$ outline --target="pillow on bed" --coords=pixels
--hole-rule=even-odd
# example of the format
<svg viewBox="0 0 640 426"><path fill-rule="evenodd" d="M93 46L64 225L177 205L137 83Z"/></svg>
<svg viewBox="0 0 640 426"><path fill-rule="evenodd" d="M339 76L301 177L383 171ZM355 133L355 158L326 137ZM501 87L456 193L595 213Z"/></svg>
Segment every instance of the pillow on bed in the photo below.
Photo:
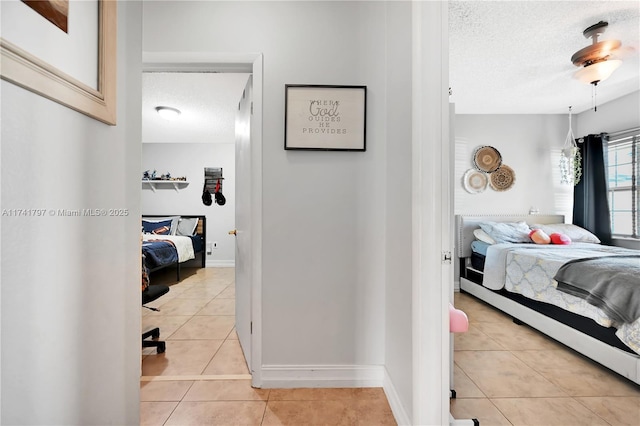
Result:
<svg viewBox="0 0 640 426"><path fill-rule="evenodd" d="M158 221L147 221L143 220L142 222L143 232L146 233L161 235L170 235L171 224L171 220L156 222Z"/></svg>
<svg viewBox="0 0 640 426"><path fill-rule="evenodd" d="M171 235L175 235L176 233L180 216L174 216L154 217L142 216L142 220L148 222L164 222L168 220L170 220L171 221L169 234Z"/></svg>
<svg viewBox="0 0 640 426"><path fill-rule="evenodd" d="M551 240L550 236L546 234L543 230L539 229L535 229L531 231L529 235L532 241L536 244L550 244Z"/></svg>
<svg viewBox="0 0 640 426"><path fill-rule="evenodd" d="M561 245L570 245L572 241L570 237L565 234L559 233L552 233L550 236L551 242L552 244Z"/></svg>
<svg viewBox="0 0 640 426"><path fill-rule="evenodd" d="M546 233L551 236L551 234L556 233L567 235L573 242L582 242L599 244L601 241L593 234L587 230L576 225L560 223L562 224L535 224L530 227L542 229Z"/></svg>
<svg viewBox="0 0 640 426"><path fill-rule="evenodd" d="M481 229L477 229L472 232L477 240L491 245L496 243L496 241L484 231Z"/></svg>
<svg viewBox="0 0 640 426"><path fill-rule="evenodd" d="M531 239L529 238L530 228L523 220L522 222L481 222L479 225L483 231L484 231L497 243L531 243Z"/></svg>
<svg viewBox="0 0 640 426"><path fill-rule="evenodd" d="M195 235L195 231L198 223L198 218L181 218L178 223L176 235L183 236L190 236Z"/></svg>

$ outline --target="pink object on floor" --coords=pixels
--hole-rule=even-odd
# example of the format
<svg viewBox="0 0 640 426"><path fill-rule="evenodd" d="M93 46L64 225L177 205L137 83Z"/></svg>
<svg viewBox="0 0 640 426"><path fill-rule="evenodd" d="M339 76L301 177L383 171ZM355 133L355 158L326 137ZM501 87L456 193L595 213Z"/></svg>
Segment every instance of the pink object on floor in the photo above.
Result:
<svg viewBox="0 0 640 426"><path fill-rule="evenodd" d="M468 329L468 318L466 314L462 310L456 309L450 302L449 304L450 329L450 332L466 332Z"/></svg>

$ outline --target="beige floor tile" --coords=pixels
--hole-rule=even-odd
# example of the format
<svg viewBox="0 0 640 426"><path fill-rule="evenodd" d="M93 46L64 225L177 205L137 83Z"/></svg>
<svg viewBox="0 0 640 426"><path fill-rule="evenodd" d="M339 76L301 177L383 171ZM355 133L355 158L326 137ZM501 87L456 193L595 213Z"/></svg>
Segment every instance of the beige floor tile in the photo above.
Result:
<svg viewBox="0 0 640 426"><path fill-rule="evenodd" d="M142 330L144 331L156 327L160 327L160 339L166 339L192 318L192 316L186 315L147 315L142 320Z"/></svg>
<svg viewBox="0 0 640 426"><path fill-rule="evenodd" d="M455 351L455 362L487 397L532 397L557 396L567 396L562 390L520 360L508 351Z"/></svg>
<svg viewBox="0 0 640 426"><path fill-rule="evenodd" d="M193 316L176 331L170 336L169 340L224 340L233 328L235 323L235 316Z"/></svg>
<svg viewBox="0 0 640 426"><path fill-rule="evenodd" d="M264 426L287 425L296 426L316 424L333 425L357 425L358 409L351 401L336 400L320 401L277 401L269 400L262 425Z"/></svg>
<svg viewBox="0 0 640 426"><path fill-rule="evenodd" d="M470 419L478 419L481 426L488 425L511 425L511 423L504 417L493 403L489 399L483 398L466 399L465 398L450 399L450 411L452 416L457 420Z"/></svg>
<svg viewBox="0 0 640 426"><path fill-rule="evenodd" d="M375 400L358 399L355 403L356 407L357 425L366 426L393 426L397 425L391 409L385 398L385 400L373 399Z"/></svg>
<svg viewBox="0 0 640 426"><path fill-rule="evenodd" d="M140 385L140 400L145 402L174 401L181 401L194 382L192 381L161 381L157 382L143 381Z"/></svg>
<svg viewBox="0 0 640 426"><path fill-rule="evenodd" d="M479 323L473 325L478 329L505 348L509 350L556 350L562 346L554 340L540 333L526 325L517 325L511 321L504 323Z"/></svg>
<svg viewBox="0 0 640 426"><path fill-rule="evenodd" d="M228 286L226 289L216 296L216 297L221 299L226 298L235 298L235 287L233 286Z"/></svg>
<svg viewBox="0 0 640 426"><path fill-rule="evenodd" d="M166 353L146 356L143 360L142 367L142 376L177 375L197 375L202 374L204 369L212 359L223 343L223 340L202 340L197 342L176 340L172 341L167 341L167 348ZM223 374L234 374L232 373L220 373Z"/></svg>
<svg viewBox="0 0 640 426"><path fill-rule="evenodd" d="M156 426L165 424L165 422L169 417L178 404L178 402L140 402L140 426Z"/></svg>
<svg viewBox="0 0 640 426"><path fill-rule="evenodd" d="M203 374L207 375L224 374L250 374L238 340L227 340L226 339L211 361L206 367Z"/></svg>
<svg viewBox="0 0 640 426"><path fill-rule="evenodd" d="M591 411L574 399L569 397L562 398L500 398L491 400L508 420L514 425L557 426L607 425L607 423Z"/></svg>
<svg viewBox="0 0 640 426"><path fill-rule="evenodd" d="M595 413L612 425L622 425L637 426L640 422L640 397L577 397L576 400L581 403Z"/></svg>
<svg viewBox="0 0 640 426"><path fill-rule="evenodd" d="M481 322L497 322L501 323L512 322L512 318L506 314L479 300L468 294L456 293L454 295L454 306L459 309L463 310L468 317L470 323Z"/></svg>
<svg viewBox="0 0 640 426"><path fill-rule="evenodd" d="M482 350L486 351L505 350L503 346L482 331L477 325L479 323L471 323L469 327L468 331L464 333L454 333L454 350L458 351L463 350L473 350L478 351Z"/></svg>
<svg viewBox="0 0 640 426"><path fill-rule="evenodd" d="M567 393L572 396L640 396L640 387L594 362L568 349L549 351L514 351L513 354Z"/></svg>
<svg viewBox="0 0 640 426"><path fill-rule="evenodd" d="M227 338L227 339L232 340L239 340L235 327L234 328L229 334Z"/></svg>
<svg viewBox="0 0 640 426"><path fill-rule="evenodd" d="M177 297L173 299L162 305L162 315L193 315L203 308L209 301L209 299L201 299L181 298Z"/></svg>
<svg viewBox="0 0 640 426"><path fill-rule="evenodd" d="M229 286L226 284L208 284L198 283L187 290L183 292L179 295L180 298L184 298L205 299L210 300L221 294Z"/></svg>
<svg viewBox="0 0 640 426"><path fill-rule="evenodd" d="M235 299L221 299L217 298L212 300L199 311L195 315L235 315Z"/></svg>
<svg viewBox="0 0 640 426"><path fill-rule="evenodd" d="M190 388L188 393L184 397L184 401L233 401L268 400L270 389L257 389L251 387L251 380L208 380L206 381L198 381Z"/></svg>
<svg viewBox="0 0 640 426"><path fill-rule="evenodd" d="M482 392L464 372L461 368L454 363L454 377L453 388L456 392L457 398L487 398Z"/></svg>
<svg viewBox="0 0 640 426"><path fill-rule="evenodd" d="M248 426L253 425L260 426L265 410L266 402L262 401L216 401L196 402L186 401L178 404L164 426L192 426L217 425L228 426L239 425Z"/></svg>

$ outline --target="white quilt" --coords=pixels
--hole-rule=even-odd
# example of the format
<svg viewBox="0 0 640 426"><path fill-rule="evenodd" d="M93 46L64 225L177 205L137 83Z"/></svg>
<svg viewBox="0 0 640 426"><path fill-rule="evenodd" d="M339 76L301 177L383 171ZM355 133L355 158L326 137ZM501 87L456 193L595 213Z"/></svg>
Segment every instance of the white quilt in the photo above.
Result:
<svg viewBox="0 0 640 426"><path fill-rule="evenodd" d="M169 235L143 234L143 241L160 240L167 240L172 242L176 248L178 255L178 261L181 263L191 259L195 259L195 254L193 248L193 243L191 238L185 236Z"/></svg>
<svg viewBox="0 0 640 426"><path fill-rule="evenodd" d="M483 286L495 290L505 289L532 299L555 305L569 311L592 319L602 326L608 327L613 326L619 330L615 333L620 340L640 355L640 319L630 324L616 324L600 309L585 300L557 290L557 283L553 278L560 267L569 260L585 257L593 257L629 253L628 249L584 243L574 243L567 245L498 244L488 247L485 263Z"/></svg>

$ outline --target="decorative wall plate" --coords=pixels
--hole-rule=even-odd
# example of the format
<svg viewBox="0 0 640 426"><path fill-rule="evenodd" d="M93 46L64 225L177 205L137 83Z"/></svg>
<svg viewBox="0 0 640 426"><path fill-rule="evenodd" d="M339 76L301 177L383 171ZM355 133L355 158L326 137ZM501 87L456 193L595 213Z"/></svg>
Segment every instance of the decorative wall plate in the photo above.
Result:
<svg viewBox="0 0 640 426"><path fill-rule="evenodd" d="M482 192L486 189L488 182L488 175L484 173L474 169L470 169L465 172L463 179L463 183L464 189L468 192L473 194Z"/></svg>
<svg viewBox="0 0 640 426"><path fill-rule="evenodd" d="M497 170L490 175L490 184L492 188L497 191L505 191L511 188L515 182L515 173L508 165L502 164Z"/></svg>
<svg viewBox="0 0 640 426"><path fill-rule="evenodd" d="M495 172L502 164L502 158L500 152L496 148L489 146L480 146L475 152L473 158L473 162L475 167L482 172L491 173Z"/></svg>

